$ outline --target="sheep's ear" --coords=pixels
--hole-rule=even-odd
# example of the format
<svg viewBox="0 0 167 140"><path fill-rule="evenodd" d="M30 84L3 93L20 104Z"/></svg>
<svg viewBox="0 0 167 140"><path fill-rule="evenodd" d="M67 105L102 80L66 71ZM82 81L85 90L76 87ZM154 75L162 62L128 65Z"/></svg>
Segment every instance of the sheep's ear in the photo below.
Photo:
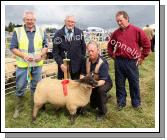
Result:
<svg viewBox="0 0 167 140"><path fill-rule="evenodd" d="M95 73L91 72L90 77L93 78L94 74Z"/></svg>

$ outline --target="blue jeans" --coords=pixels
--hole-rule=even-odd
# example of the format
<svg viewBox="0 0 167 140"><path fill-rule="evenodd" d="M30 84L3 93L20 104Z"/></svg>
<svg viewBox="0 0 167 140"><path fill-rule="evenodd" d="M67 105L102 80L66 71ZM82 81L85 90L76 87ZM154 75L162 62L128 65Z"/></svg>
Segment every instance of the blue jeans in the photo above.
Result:
<svg viewBox="0 0 167 140"><path fill-rule="evenodd" d="M28 82L27 79L27 73L28 69L26 68L18 68L17 66L16 73L16 96L23 96L25 92L26 87ZM42 68L40 67L32 67L31 70L32 80L30 82L30 89L32 95L35 91L37 83L41 80L41 76Z"/></svg>

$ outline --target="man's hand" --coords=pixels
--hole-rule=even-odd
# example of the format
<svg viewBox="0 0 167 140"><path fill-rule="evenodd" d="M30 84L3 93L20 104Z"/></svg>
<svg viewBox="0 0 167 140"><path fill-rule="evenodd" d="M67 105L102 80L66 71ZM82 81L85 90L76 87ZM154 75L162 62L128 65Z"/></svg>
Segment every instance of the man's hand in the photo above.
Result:
<svg viewBox="0 0 167 140"><path fill-rule="evenodd" d="M98 83L96 87L103 86L105 84L105 80L100 80L96 82L98 82Z"/></svg>
<svg viewBox="0 0 167 140"><path fill-rule="evenodd" d="M67 67L63 64L62 63L60 67L63 72L67 72Z"/></svg>
<svg viewBox="0 0 167 140"><path fill-rule="evenodd" d="M25 57L24 55L24 60L28 62L30 62L34 61L34 58L32 56L26 55Z"/></svg>
<svg viewBox="0 0 167 140"><path fill-rule="evenodd" d="M80 79L84 78L85 76L84 75L80 75Z"/></svg>
<svg viewBox="0 0 167 140"><path fill-rule="evenodd" d="M112 56L112 59L116 60L114 59L116 58L115 54L116 53L112 54L111 58Z"/></svg>
<svg viewBox="0 0 167 140"><path fill-rule="evenodd" d="M35 62L38 62L42 60L42 59L41 55L36 55L34 59Z"/></svg>
<svg viewBox="0 0 167 140"><path fill-rule="evenodd" d="M139 58L136 63L136 66L141 65L143 63L143 59Z"/></svg>

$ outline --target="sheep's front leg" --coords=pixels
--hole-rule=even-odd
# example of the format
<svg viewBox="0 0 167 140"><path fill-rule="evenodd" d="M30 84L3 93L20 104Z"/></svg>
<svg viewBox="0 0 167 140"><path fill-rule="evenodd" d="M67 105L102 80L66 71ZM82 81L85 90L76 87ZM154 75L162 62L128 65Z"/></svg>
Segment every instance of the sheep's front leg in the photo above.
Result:
<svg viewBox="0 0 167 140"><path fill-rule="evenodd" d="M76 116L74 115L70 115L70 123L72 126L75 122Z"/></svg>
<svg viewBox="0 0 167 140"><path fill-rule="evenodd" d="M71 106L67 106L67 108L70 114L70 119L71 125L75 123L76 116L74 115L76 115L77 107L73 105L69 105Z"/></svg>

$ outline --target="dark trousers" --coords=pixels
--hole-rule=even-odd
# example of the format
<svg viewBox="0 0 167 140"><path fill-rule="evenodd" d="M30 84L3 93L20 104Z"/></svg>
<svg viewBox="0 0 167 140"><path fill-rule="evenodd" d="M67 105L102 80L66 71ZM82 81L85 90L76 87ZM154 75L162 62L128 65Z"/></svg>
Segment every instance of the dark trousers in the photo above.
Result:
<svg viewBox="0 0 167 140"><path fill-rule="evenodd" d="M155 36L154 36L151 41L151 51L154 52L155 50Z"/></svg>
<svg viewBox="0 0 167 140"><path fill-rule="evenodd" d="M97 106L98 110L98 112L101 116L102 115L106 114L107 110L106 103L106 94L112 87L112 81L110 82L105 82L105 84L103 86L97 87L92 90L92 93L90 99L90 105L92 108L96 108Z"/></svg>
<svg viewBox="0 0 167 140"><path fill-rule="evenodd" d="M136 60L132 60L123 58L116 58L115 61L115 76L116 90L117 104L120 106L126 106L126 98L127 94L126 92L125 83L126 79L128 79L130 91L131 103L133 107L135 107L139 106L141 102L140 98L139 81L139 74L138 67L136 65Z"/></svg>

